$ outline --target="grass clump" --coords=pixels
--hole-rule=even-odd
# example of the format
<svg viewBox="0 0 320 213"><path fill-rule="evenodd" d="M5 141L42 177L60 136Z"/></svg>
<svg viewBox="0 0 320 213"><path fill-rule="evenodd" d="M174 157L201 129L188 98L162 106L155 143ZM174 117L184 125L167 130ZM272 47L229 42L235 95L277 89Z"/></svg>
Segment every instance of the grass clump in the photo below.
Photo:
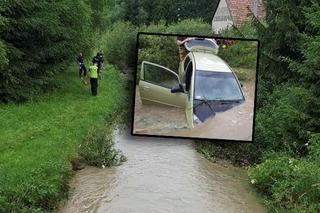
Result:
<svg viewBox="0 0 320 213"><path fill-rule="evenodd" d="M114 130L112 126L105 127L92 130L79 146L79 154L82 159L89 165L100 167L115 166L120 165L127 160L121 151L115 148L114 136L113 132Z"/></svg>

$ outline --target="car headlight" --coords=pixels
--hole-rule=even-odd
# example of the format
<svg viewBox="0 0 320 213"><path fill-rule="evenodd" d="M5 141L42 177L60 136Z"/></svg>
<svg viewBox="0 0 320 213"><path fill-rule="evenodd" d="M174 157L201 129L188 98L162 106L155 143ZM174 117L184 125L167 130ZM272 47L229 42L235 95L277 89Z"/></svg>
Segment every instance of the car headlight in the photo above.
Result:
<svg viewBox="0 0 320 213"><path fill-rule="evenodd" d="M198 117L194 114L193 115L193 119L194 123L198 124L201 123L201 122Z"/></svg>

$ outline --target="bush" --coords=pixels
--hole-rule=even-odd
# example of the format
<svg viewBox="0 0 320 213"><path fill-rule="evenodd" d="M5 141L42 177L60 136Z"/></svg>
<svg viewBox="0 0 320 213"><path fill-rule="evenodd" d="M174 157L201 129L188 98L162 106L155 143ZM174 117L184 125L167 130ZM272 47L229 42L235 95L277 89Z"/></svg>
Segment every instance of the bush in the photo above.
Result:
<svg viewBox="0 0 320 213"><path fill-rule="evenodd" d="M99 128L92 130L79 146L79 154L84 160L88 165L96 166L101 167L119 165L126 160L125 156L123 155L121 151L114 148L114 143L113 126L107 126L103 128Z"/></svg>
<svg viewBox="0 0 320 213"><path fill-rule="evenodd" d="M100 46L105 50L105 60L117 66L120 70L126 69L134 67L135 61L135 56L136 38L137 28L129 22L116 22L101 38Z"/></svg>
<svg viewBox="0 0 320 213"><path fill-rule="evenodd" d="M284 151L295 156L304 156L307 152L306 148L304 145L309 137L309 132L317 132L319 129L319 124L317 120L319 116L319 99L313 96L308 90L298 87L283 85L274 88L273 94L268 97L269 102L271 101L270 105L260 109L257 113L256 118L256 139L257 143L265 147L264 150L271 150Z"/></svg>
<svg viewBox="0 0 320 213"><path fill-rule="evenodd" d="M309 153L308 157L310 160L314 160L316 163L316 161L320 161L320 133L315 133L317 134L312 134L307 144L306 145L308 148Z"/></svg>
<svg viewBox="0 0 320 213"><path fill-rule="evenodd" d="M257 60L257 56L258 42L250 41L246 41L236 40L236 43L227 47L226 49L221 48L219 49L219 53L218 55L223 59L232 67L253 69L256 70Z"/></svg>
<svg viewBox="0 0 320 213"><path fill-rule="evenodd" d="M253 22L248 21L239 27L238 28L234 27L226 30L222 32L221 31L221 36L226 37L244 38L251 39L255 39L258 37L258 33L256 27Z"/></svg>
<svg viewBox="0 0 320 213"><path fill-rule="evenodd" d="M176 23L168 25L166 31L166 33L180 34L193 35L212 36L212 32L211 25L203 21L203 19L187 19Z"/></svg>
<svg viewBox="0 0 320 213"><path fill-rule="evenodd" d="M173 71L178 72L179 61L178 48L176 44L176 37L170 36L147 35L142 34L139 38L139 43L138 64L139 67L144 60L161 65L170 69ZM141 70L138 68L139 72Z"/></svg>
<svg viewBox="0 0 320 213"><path fill-rule="evenodd" d="M251 182L258 191L267 196L269 207L283 211L290 210L296 212L315 212L320 209L320 205L318 201L320 200L320 185L319 187L320 179L320 161L312 161L306 158L301 159L293 158L285 154L274 154L272 155L266 156L266 160L262 163L249 171L249 175Z"/></svg>

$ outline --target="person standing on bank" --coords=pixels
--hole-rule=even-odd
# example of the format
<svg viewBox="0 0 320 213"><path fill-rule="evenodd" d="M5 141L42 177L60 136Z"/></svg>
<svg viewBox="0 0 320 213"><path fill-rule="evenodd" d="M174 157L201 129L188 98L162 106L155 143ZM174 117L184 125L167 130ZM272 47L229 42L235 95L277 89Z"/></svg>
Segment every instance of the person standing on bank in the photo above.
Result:
<svg viewBox="0 0 320 213"><path fill-rule="evenodd" d="M91 89L92 96L96 96L97 95L98 85L98 65L97 63L93 63L93 65L89 67L88 73L89 73Z"/></svg>
<svg viewBox="0 0 320 213"><path fill-rule="evenodd" d="M176 43L179 47L179 54L180 62L182 62L187 54L187 50L184 45L185 43L186 42L192 40L192 38L188 37L181 36L177 36L177 40Z"/></svg>
<svg viewBox="0 0 320 213"><path fill-rule="evenodd" d="M99 79L102 79L102 73L104 60L103 56L103 52L101 49L97 54L99 63L98 64L98 73Z"/></svg>
<svg viewBox="0 0 320 213"><path fill-rule="evenodd" d="M84 81L84 77L86 77L86 74L87 70L85 66L84 61L85 60L83 55L81 52L77 58L77 60L79 64L79 77L82 82L87 83Z"/></svg>

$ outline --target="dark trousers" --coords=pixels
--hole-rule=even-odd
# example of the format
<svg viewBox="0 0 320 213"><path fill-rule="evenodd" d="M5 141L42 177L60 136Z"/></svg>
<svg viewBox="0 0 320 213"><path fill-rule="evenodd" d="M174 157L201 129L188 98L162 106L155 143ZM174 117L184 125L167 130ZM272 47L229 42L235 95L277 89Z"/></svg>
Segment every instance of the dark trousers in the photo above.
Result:
<svg viewBox="0 0 320 213"><path fill-rule="evenodd" d="M87 69L86 68L84 64L83 64L79 66L79 78L87 76L86 75Z"/></svg>
<svg viewBox="0 0 320 213"><path fill-rule="evenodd" d="M95 96L97 95L98 83L98 79L96 78L90 78L91 90L92 95Z"/></svg>

